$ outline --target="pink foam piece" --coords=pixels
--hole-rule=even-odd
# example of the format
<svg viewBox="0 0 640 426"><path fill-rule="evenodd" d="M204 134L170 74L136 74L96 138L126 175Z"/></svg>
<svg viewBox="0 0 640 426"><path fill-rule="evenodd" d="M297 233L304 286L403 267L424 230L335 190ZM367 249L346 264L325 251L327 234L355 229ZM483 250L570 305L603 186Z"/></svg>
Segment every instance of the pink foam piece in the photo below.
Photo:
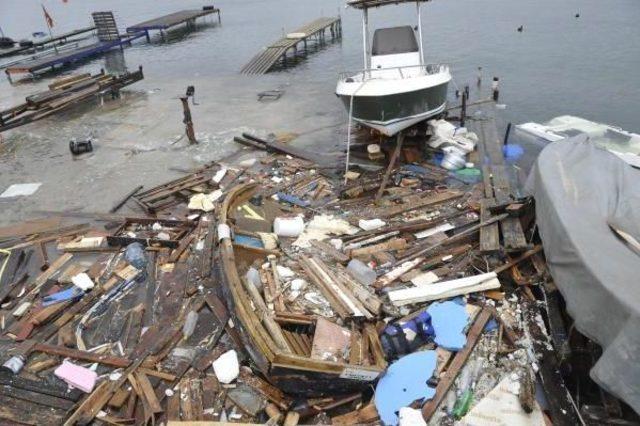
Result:
<svg viewBox="0 0 640 426"><path fill-rule="evenodd" d="M63 380L72 387L82 390L83 392L90 393L94 388L97 378L97 373L84 367L76 365L65 360L54 372L56 376Z"/></svg>

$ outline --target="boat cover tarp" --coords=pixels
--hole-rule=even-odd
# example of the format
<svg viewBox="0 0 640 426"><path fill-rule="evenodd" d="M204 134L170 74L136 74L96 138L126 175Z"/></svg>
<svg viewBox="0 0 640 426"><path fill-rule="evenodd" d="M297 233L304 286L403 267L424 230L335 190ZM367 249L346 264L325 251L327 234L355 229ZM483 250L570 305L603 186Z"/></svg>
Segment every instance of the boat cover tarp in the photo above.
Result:
<svg viewBox="0 0 640 426"><path fill-rule="evenodd" d="M629 404L636 412L640 413L640 307L640 256L612 231L610 223L640 241L640 170L631 167L615 155L588 142L584 134L571 138L551 143L542 150L528 178L527 191L535 197L537 221L548 265L556 284L566 301L567 309L579 331L602 346L604 352L590 372L591 378L606 390Z"/></svg>

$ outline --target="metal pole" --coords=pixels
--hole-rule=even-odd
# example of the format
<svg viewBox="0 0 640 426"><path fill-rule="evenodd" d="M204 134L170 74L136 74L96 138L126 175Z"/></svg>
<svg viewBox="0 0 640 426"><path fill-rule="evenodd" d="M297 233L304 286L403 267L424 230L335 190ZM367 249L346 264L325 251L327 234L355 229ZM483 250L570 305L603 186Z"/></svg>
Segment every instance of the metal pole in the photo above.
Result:
<svg viewBox="0 0 640 426"><path fill-rule="evenodd" d="M50 37L50 39L53 39L53 35L52 32L51 27L47 18L48 15L45 16L45 21L47 26ZM53 46L56 53L57 55L58 51L55 40L54 42L53 40ZM41 5L44 13L46 11L44 8L44 6L41 2ZM34 50L35 52L35 47Z"/></svg>
<svg viewBox="0 0 640 426"><path fill-rule="evenodd" d="M420 65L424 65L424 54L423 47L422 30L421 17L421 13L420 0L416 1L418 20L418 33L419 43L420 61Z"/></svg>
<svg viewBox="0 0 640 426"><path fill-rule="evenodd" d="M50 39L53 39L52 30L51 32L51 27L48 26L48 22L47 24L48 30L50 37ZM53 43L53 45L54 49L57 55L58 52L59 54L56 44L55 40Z"/></svg>
<svg viewBox="0 0 640 426"><path fill-rule="evenodd" d="M364 62L363 60L365 70L369 69L368 58L368 9L365 7L363 10L363 19L362 23L363 29L363 54Z"/></svg>

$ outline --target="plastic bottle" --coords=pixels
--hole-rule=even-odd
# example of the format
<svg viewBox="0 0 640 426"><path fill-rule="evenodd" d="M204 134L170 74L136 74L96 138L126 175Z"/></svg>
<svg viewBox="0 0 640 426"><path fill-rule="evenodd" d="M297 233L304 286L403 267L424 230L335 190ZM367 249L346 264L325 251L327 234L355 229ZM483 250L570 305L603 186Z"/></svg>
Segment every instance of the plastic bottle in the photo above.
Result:
<svg viewBox="0 0 640 426"><path fill-rule="evenodd" d="M188 339L193 333L195 329L197 323L198 317L198 313L194 311L190 311L187 315L182 330L184 339Z"/></svg>
<svg viewBox="0 0 640 426"><path fill-rule="evenodd" d="M5 362L0 369L0 370L4 371L8 371L13 374L17 374L21 371L24 366L26 359L23 355L19 354L15 355Z"/></svg>
<svg viewBox="0 0 640 426"><path fill-rule="evenodd" d="M144 247L139 242L135 242L128 245L125 250L125 258L128 263L133 266L137 269L141 270L145 270L147 265L147 259L145 253Z"/></svg>
<svg viewBox="0 0 640 426"><path fill-rule="evenodd" d="M246 277L248 281L252 284L260 291L262 291L263 284L262 283L259 272L257 269L252 266L248 270L246 274Z"/></svg>
<svg viewBox="0 0 640 426"><path fill-rule="evenodd" d="M461 396L457 400L453 410L453 417L458 420L462 418L469 411L471 404L473 400L473 391L470 387L469 389L465 390Z"/></svg>
<svg viewBox="0 0 640 426"><path fill-rule="evenodd" d="M347 270L350 275L360 283L366 286L372 285L375 281L377 277L375 271L370 268L365 264L359 260L355 259L352 259L347 266Z"/></svg>

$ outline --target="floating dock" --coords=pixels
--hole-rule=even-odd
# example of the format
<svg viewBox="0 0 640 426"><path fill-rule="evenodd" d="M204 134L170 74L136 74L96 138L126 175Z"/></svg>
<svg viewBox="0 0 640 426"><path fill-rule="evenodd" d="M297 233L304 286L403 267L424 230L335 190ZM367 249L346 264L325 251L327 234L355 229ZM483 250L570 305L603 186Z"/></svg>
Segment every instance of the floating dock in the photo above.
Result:
<svg viewBox="0 0 640 426"><path fill-rule="evenodd" d="M130 35L116 40L99 42L86 46L33 60L29 60L17 63L6 68L5 72L9 80L12 81L12 75L19 74L28 74L33 77L38 73L48 69L53 70L57 67L85 59L129 43L135 39L144 36L144 33Z"/></svg>
<svg viewBox="0 0 640 426"><path fill-rule="evenodd" d="M284 37L267 47L253 58L249 63L245 65L241 71L244 74L264 74L268 72L280 61L286 66L287 55L291 50L295 58L298 53L298 44L303 42L306 51L308 41L312 40L319 44L324 44L325 40L325 33L328 28L330 32L332 40L341 36L341 19L338 17L322 17L288 34Z"/></svg>
<svg viewBox="0 0 640 426"><path fill-rule="evenodd" d="M7 57L24 52L31 50L35 50L39 48L43 48L49 44L53 44L60 42L59 44L63 44L67 42L70 37L72 37L95 30L97 28L94 26L78 29L65 33L61 34L38 41L29 46L21 46L17 47L7 50L0 50L0 58Z"/></svg>
<svg viewBox="0 0 640 426"><path fill-rule="evenodd" d="M156 30L160 31L164 38L164 31L165 31L172 27L182 24L195 28L196 19L198 18L217 13L219 23L220 21L220 9L214 8L204 8L200 10L186 10L180 11L156 18L131 26L126 29L127 33L136 33L143 32L149 41L149 31Z"/></svg>

